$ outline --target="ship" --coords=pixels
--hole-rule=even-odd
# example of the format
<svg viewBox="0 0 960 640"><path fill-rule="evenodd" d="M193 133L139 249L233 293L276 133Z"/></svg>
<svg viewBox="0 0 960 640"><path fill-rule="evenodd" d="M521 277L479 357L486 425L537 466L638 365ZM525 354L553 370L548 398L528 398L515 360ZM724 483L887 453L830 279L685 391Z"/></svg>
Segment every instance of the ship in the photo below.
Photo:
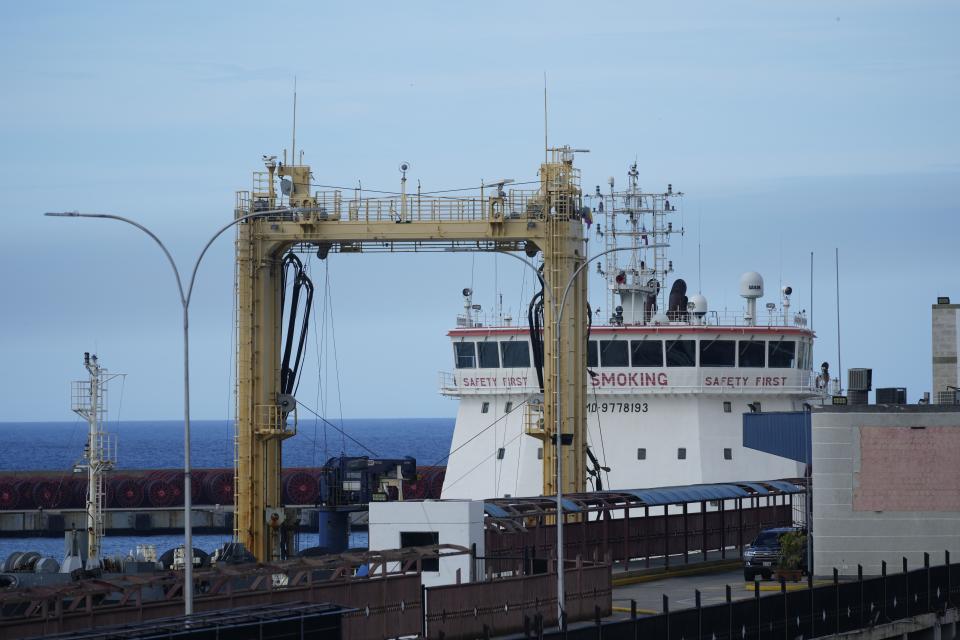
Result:
<svg viewBox="0 0 960 640"><path fill-rule="evenodd" d="M591 308L587 336L587 485L591 490L622 489L803 477L805 470L800 463L744 447L742 435L742 413L793 411L824 401L835 384L826 362L815 371L813 355L815 336L805 310L794 311L792 286L782 286L760 311L757 304L767 296L762 275L751 270L739 277L739 292L745 302L742 312L711 309L703 293L688 295L688 284L677 275L670 253L671 239L685 230L674 221L684 194L669 186L660 192L642 191L636 162L628 168L626 187L617 191L613 177L605 194L598 185L583 219L597 239L591 269L606 282L606 310ZM485 317L470 288L464 288L462 311L448 334L452 348L453 370L440 372L440 393L459 402L442 493L444 499L503 498L540 495L543 490L543 292L535 292L522 322L498 311Z"/></svg>

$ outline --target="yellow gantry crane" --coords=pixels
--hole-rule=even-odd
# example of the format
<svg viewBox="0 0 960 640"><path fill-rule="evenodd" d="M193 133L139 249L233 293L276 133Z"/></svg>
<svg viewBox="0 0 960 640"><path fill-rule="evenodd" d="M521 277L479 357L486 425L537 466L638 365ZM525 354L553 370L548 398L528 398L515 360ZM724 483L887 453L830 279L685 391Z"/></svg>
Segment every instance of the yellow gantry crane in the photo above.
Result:
<svg viewBox="0 0 960 640"><path fill-rule="evenodd" d="M282 260L290 250L346 253L448 250L542 253L544 288L544 404L528 403L537 414L527 416L527 434L543 439L543 495L556 494L557 441L568 443L561 446L563 492L584 492L586 471L585 378L586 374L587 288L585 274L573 283L559 324L554 314L573 273L586 261L579 172L573 165L575 149L552 148L540 169L539 190L503 190L503 183L488 195L477 198L429 198L405 194L388 198L366 198L358 191L311 191L311 168L306 165L287 165L265 155L266 172L255 172L252 191L237 192L236 218L262 213L238 224L236 249L237 345L237 383L234 535L262 562L280 558L282 532L296 530L282 525L297 516L283 508L281 494L282 442L296 433L296 400L281 393ZM561 411L561 438L555 438L558 397Z"/></svg>

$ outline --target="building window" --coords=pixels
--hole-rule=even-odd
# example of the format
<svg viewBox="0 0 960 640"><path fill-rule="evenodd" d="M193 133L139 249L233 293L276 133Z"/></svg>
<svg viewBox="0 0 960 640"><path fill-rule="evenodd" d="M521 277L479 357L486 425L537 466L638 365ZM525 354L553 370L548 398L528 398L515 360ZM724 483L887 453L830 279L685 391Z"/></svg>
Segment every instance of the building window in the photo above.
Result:
<svg viewBox="0 0 960 640"><path fill-rule="evenodd" d="M637 451L637 459L640 460L645 460L647 456L647 452L646 448L638 448Z"/></svg>
<svg viewBox="0 0 960 640"><path fill-rule="evenodd" d="M513 407L513 403L512 401L508 401L505 405L505 410L504 408L505 413L509 413L512 411Z"/></svg>
<svg viewBox="0 0 960 640"><path fill-rule="evenodd" d="M455 352L455 364L456 368L475 368L476 364L475 347L476 342L460 342L454 344Z"/></svg>
<svg viewBox="0 0 960 640"><path fill-rule="evenodd" d="M498 343L494 341L482 342L477 343L478 356L479 362L479 368L499 368L499 362Z"/></svg>
<svg viewBox="0 0 960 640"><path fill-rule="evenodd" d="M724 460L732 460L732 448L724 448L723 451L723 456Z"/></svg>
<svg viewBox="0 0 960 640"><path fill-rule="evenodd" d="M624 340L600 340L600 362L602 367L625 367L629 366L628 342Z"/></svg>
<svg viewBox="0 0 960 640"><path fill-rule="evenodd" d="M735 366L736 344L734 340L700 340L700 367L710 366L725 367L731 367Z"/></svg>
<svg viewBox="0 0 960 640"><path fill-rule="evenodd" d="M677 458L680 460L685 460L687 456L687 452L686 448L678 448Z"/></svg>
<svg viewBox="0 0 960 640"><path fill-rule="evenodd" d="M592 340L587 342L587 367L594 368L598 367L598 351L597 342Z"/></svg>
<svg viewBox="0 0 960 640"><path fill-rule="evenodd" d="M793 368L795 365L795 341L772 341L768 342L768 366L772 368Z"/></svg>
<svg viewBox="0 0 960 640"><path fill-rule="evenodd" d="M499 447L497 453L497 459L499 460L503 460L505 455L505 448L503 447Z"/></svg>
<svg viewBox="0 0 960 640"><path fill-rule="evenodd" d="M537 450L537 458L538 460L542 460L543 458L543 448L541 447L540 446Z"/></svg>
<svg viewBox="0 0 960 640"><path fill-rule="evenodd" d="M530 366L529 345L528 341L524 340L520 341L500 342L502 361L503 368L524 368Z"/></svg>
<svg viewBox="0 0 960 640"><path fill-rule="evenodd" d="M641 340L639 341L631 341L631 363L633 367L663 367L663 342L660 340Z"/></svg>
<svg viewBox="0 0 960 640"><path fill-rule="evenodd" d="M738 350L739 354L739 362L738 366L744 368L761 368L765 366L765 349L763 341L740 341Z"/></svg>
<svg viewBox="0 0 960 640"><path fill-rule="evenodd" d="M691 367L696 366L696 340L666 340L666 363L667 367Z"/></svg>
<svg viewBox="0 0 960 640"><path fill-rule="evenodd" d="M400 544L401 548L412 547L431 546L439 544L439 533L426 531L424 532L400 532ZM421 560L421 567L423 572L439 572L439 558L430 558Z"/></svg>
<svg viewBox="0 0 960 640"><path fill-rule="evenodd" d="M489 409L490 403L486 401L485 400L482 404L481 409L481 413L485 414L488 413Z"/></svg>
<svg viewBox="0 0 960 640"><path fill-rule="evenodd" d="M731 413L732 411L732 406L731 401L724 401L723 404L723 411L726 413Z"/></svg>

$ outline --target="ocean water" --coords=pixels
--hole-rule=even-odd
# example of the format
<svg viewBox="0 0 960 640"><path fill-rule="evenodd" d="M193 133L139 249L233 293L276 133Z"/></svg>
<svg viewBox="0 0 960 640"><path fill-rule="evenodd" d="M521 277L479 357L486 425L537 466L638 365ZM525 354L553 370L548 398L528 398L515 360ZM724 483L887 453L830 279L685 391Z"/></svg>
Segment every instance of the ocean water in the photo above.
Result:
<svg viewBox="0 0 960 640"><path fill-rule="evenodd" d="M347 419L342 422L331 420L335 427L314 419L300 417L297 435L285 441L283 447L284 467L321 466L329 458L342 453L384 458L414 456L419 465L444 464L453 433L454 418ZM0 450L0 476L6 471L54 470L67 472L80 459L86 438L86 423L78 420L73 422L0 422L4 443ZM106 430L117 437L118 445L118 469L142 469L183 468L183 422L175 420L110 422ZM234 426L230 421L195 420L191 422L191 461L194 468L233 467Z"/></svg>
<svg viewBox="0 0 960 640"><path fill-rule="evenodd" d="M419 465L443 465L452 439L454 418L349 419L335 422L337 429L318 420L301 418L297 434L283 444L284 467L321 466L328 458L344 454L386 458L413 456ZM70 476L72 466L80 459L86 436L86 423L78 420L73 422L0 422L5 444L0 450L0 478L5 472L35 470L58 471ZM183 424L181 420L110 422L106 430L118 437L118 469L140 469L183 468ZM193 468L233 466L233 422L197 420L191 422L191 455ZM139 543L155 544L159 553L184 543L183 537L175 535L150 536L107 536L104 541L104 555L125 555ZM13 552L34 550L62 560L64 543L61 537L49 538L0 538L0 564ZM230 538L226 535L194 535L194 546L210 552ZM317 535L300 534L299 548L317 546ZM356 532L351 535L351 547L366 547L366 532Z"/></svg>

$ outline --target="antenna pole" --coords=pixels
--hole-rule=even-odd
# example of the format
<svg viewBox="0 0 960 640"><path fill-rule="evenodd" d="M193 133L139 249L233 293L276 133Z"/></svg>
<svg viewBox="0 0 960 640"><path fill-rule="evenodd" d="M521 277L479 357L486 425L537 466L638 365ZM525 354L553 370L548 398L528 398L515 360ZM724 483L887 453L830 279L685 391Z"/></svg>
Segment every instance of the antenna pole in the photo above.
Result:
<svg viewBox="0 0 960 640"><path fill-rule="evenodd" d="M544 141L545 163L548 162L548 121L547 98L547 75L544 71Z"/></svg>
<svg viewBox="0 0 960 640"><path fill-rule="evenodd" d="M814 327L813 321L814 301L813 293L814 289L814 252L810 251L810 287L809 289L810 301L809 305L810 309L809 323L810 321L810 330L813 331Z"/></svg>
<svg viewBox="0 0 960 640"><path fill-rule="evenodd" d="M835 262L836 284L836 298L837 320L837 344L838 366L838 377L840 381L840 387L841 395L843 390L842 383L842 372L841 349L840 318L840 306L839 283L839 249L835 247Z"/></svg>
<svg viewBox="0 0 960 640"><path fill-rule="evenodd" d="M291 161L295 163L296 161L296 118L297 96L297 80L295 75L294 80L293 105L292 143L291 150Z"/></svg>

